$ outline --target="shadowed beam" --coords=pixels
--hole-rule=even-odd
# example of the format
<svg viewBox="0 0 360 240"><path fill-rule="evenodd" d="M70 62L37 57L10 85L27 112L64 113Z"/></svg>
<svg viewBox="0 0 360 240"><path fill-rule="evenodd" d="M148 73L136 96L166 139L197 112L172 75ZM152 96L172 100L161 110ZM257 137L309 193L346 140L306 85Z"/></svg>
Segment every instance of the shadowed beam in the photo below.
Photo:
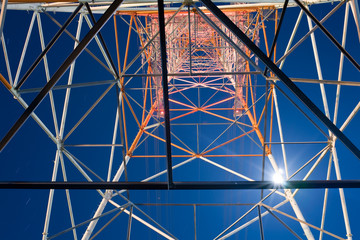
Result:
<svg viewBox="0 0 360 240"><path fill-rule="evenodd" d="M212 181L202 182L198 181L192 182L173 182L173 190L205 190L214 189L212 190L221 189L313 189L336 188L360 188L360 180L310 180L308 181L287 181L281 184L277 184L272 181ZM0 182L0 189L84 189L82 190L91 189L109 189L118 190L122 189L137 190L168 190L168 182Z"/></svg>
<svg viewBox="0 0 360 240"><path fill-rule="evenodd" d="M173 187L172 161L171 148L171 142L170 119L169 107L168 84L167 60L166 43L165 27L164 10L164 4L163 0L158 0L158 15L159 21L160 43L161 59L162 79L163 91L164 109L165 127L166 147L167 163L167 167L168 187L169 189Z"/></svg>

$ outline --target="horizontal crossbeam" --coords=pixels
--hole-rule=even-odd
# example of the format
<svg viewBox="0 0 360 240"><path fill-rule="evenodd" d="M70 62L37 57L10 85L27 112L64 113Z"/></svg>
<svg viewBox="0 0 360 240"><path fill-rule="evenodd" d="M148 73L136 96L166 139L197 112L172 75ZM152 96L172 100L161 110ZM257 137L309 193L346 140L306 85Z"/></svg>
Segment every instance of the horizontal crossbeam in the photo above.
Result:
<svg viewBox="0 0 360 240"><path fill-rule="evenodd" d="M336 188L360 188L360 180L313 180L309 181L287 181L281 184L275 183L271 181L210 181L202 182L198 181L192 182L173 182L171 189L176 190L207 190L211 189L214 190L237 189L313 189ZM135 190L168 190L168 182L32 182L0 182L0 189L84 189L82 190L91 189L109 189L118 190L122 189Z"/></svg>

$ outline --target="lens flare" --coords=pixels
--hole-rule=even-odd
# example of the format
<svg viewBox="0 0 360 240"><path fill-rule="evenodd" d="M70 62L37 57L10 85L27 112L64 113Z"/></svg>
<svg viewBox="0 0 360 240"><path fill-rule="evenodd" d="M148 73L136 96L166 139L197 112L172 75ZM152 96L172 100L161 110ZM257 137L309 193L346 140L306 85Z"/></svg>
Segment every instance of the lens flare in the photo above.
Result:
<svg viewBox="0 0 360 240"><path fill-rule="evenodd" d="M273 178L272 178L274 183L276 184L280 184L284 183L284 179L282 175L282 171L280 168L278 171L274 173Z"/></svg>

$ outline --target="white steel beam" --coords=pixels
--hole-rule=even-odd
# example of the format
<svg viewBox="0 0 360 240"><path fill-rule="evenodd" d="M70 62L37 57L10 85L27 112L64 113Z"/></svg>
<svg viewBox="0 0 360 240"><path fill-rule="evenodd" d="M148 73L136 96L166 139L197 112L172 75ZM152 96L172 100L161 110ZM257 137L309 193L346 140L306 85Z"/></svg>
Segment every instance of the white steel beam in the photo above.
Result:
<svg viewBox="0 0 360 240"><path fill-rule="evenodd" d="M322 213L321 224L320 228L323 229L324 229L325 222L325 218L327 209L328 193L329 189L327 188L326 188L324 193L323 208ZM330 178L331 171L332 159L332 155L330 155L329 160L327 172L327 175L326 180L329 180ZM323 232L321 231L319 234L319 240L322 240L323 236Z"/></svg>
<svg viewBox="0 0 360 240"><path fill-rule="evenodd" d="M6 65L8 75L8 79L11 86L13 86L13 79L12 77L10 65L7 51L6 44L4 38L4 34L2 33L1 37L0 37L2 44L3 51Z"/></svg>
<svg viewBox="0 0 360 240"><path fill-rule="evenodd" d="M29 42L33 27L35 20L36 14L37 16L37 11L34 11L33 15L32 16L32 20L31 18L30 24L26 38L23 49L20 60L18 66L14 81L14 86L16 86L17 85L20 73L24 59L27 49L28 44Z"/></svg>
<svg viewBox="0 0 360 240"><path fill-rule="evenodd" d="M352 236L349 218L348 215L347 207L346 203L345 196L343 188L339 188L339 192L343 214L345 225L347 236L346 234L348 240L352 240ZM335 146L333 146L332 151L333 160L335 169L336 176L337 180L341 180L342 179L341 176L339 162L337 155L337 152Z"/></svg>
<svg viewBox="0 0 360 240"><path fill-rule="evenodd" d="M312 47L314 55L316 67L317 72L319 80L323 80L323 77L320 62L316 41L314 33L311 33L310 35L311 39ZM329 110L328 103L326 95L326 90L325 92L324 84L320 83L320 89L323 103L326 116L330 119L330 115ZM309 30L310 32L313 28L311 20L309 16L307 16ZM330 130L329 133L330 134L331 134Z"/></svg>
<svg viewBox="0 0 360 240"><path fill-rule="evenodd" d="M101 215L104 209L108 202L112 197L112 194L113 190L106 190L105 194L96 211L93 217L94 218L95 218ZM96 219L89 224L82 238L82 240L88 240L90 237L98 221L98 219ZM125 161L123 162L122 163L114 177L112 181L116 182L117 181L119 180L124 170L124 163L127 164L130 159L129 155L125 156Z"/></svg>
<svg viewBox="0 0 360 240"><path fill-rule="evenodd" d="M2 36L4 23L5 21L6 12L7 8L7 2L9 1L5 0L2 0L2 3L0 15L0 37Z"/></svg>
<svg viewBox="0 0 360 240"><path fill-rule="evenodd" d="M307 222L306 221L290 189L285 189L284 191L287 199L288 199L292 207L294 212L298 219L302 220L303 222ZM313 240L315 239L308 225L304 224L305 223L300 222L300 224L308 240ZM268 158L275 172L278 173L279 171L279 169L274 157L273 156L272 154L268 154Z"/></svg>
<svg viewBox="0 0 360 240"><path fill-rule="evenodd" d="M350 3L354 18L358 34L359 38L359 42L360 40L360 14L358 0L350 0Z"/></svg>
<svg viewBox="0 0 360 240"><path fill-rule="evenodd" d="M273 89L274 101L275 109L278 126L278 128L280 140L283 143L284 141L283 133L282 128L281 120L280 115L280 111L279 109L277 96L276 92L276 88ZM283 158L286 179L288 179L289 176L288 171L287 158L286 156L285 145L283 144L281 144L281 146Z"/></svg>
<svg viewBox="0 0 360 240"><path fill-rule="evenodd" d="M71 88L67 88L66 91L63 108L60 126L60 131L59 136L62 140L65 127L66 120L68 108L69 101L71 90ZM75 39L79 41L82 26L83 18L83 14L80 14L79 17ZM70 85L72 84L73 80L73 75L75 67L76 60L74 60L70 67L68 80L67 84ZM76 40L74 44L74 49L77 47L78 43Z"/></svg>
<svg viewBox="0 0 360 240"><path fill-rule="evenodd" d="M108 173L107 177L107 181L110 181L111 179L111 175L113 162L115 149L115 146L113 146L112 145L111 149L109 161ZM112 144L114 145L116 142L118 126L119 116L119 112L117 108L116 109L116 113L114 127L112 140ZM121 101L121 96L119 101ZM121 92L120 94L122 94Z"/></svg>
<svg viewBox="0 0 360 240"><path fill-rule="evenodd" d="M349 1L346 5L345 13L344 18L343 30L342 41L342 47L345 48L347 32L348 23L349 9L349 3L350 5ZM339 105L340 95L340 91L341 85L338 85L337 87L335 101L334 113L333 120L334 124L338 123L337 122L338 111ZM342 80L343 69L344 59L344 55L342 52L340 55L339 67L338 76L338 82L341 82Z"/></svg>
<svg viewBox="0 0 360 240"><path fill-rule="evenodd" d="M285 57L290 49L292 43L294 39L296 33L301 21L303 13L305 13L301 10L300 10L297 20L293 29L292 33L290 37L286 48L284 54ZM279 66L279 67L281 70L285 62L286 58L286 56L281 62Z"/></svg>
<svg viewBox="0 0 360 240"><path fill-rule="evenodd" d="M71 202L70 194L69 189L66 189L65 192L66 192L66 196L68 207L70 218L71 224L73 228L73 232L74 240L78 240L75 226L74 213L73 215L73 210ZM60 160L62 172L64 182L67 182L67 177L66 173L65 166L62 153L60 153Z"/></svg>
<svg viewBox="0 0 360 240"><path fill-rule="evenodd" d="M54 189L51 189L49 193L48 201L45 219L44 227L42 235L42 240L47 240L48 231L51 213L53 205ZM56 153L53 170L52 176L52 180L53 182L56 181L58 168L60 155L60 150L57 150Z"/></svg>
<svg viewBox="0 0 360 240"><path fill-rule="evenodd" d="M59 135L59 130L56 112L55 104L52 90L49 91L49 96L52 113L53 121L56 134L57 138ZM37 21L40 39L40 40L42 51L44 51L45 47L43 32L40 14L38 12L37 14ZM46 80L47 82L50 80L50 76L47 58L46 53L43 58L44 65L45 71Z"/></svg>

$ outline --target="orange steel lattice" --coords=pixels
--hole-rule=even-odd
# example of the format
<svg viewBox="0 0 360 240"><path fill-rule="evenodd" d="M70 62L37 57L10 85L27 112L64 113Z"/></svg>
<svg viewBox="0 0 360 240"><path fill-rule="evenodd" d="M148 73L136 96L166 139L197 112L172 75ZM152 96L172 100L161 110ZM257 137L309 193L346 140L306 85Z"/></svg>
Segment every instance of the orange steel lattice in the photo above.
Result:
<svg viewBox="0 0 360 240"><path fill-rule="evenodd" d="M167 43L169 96L172 127L174 129L178 128L176 123L183 120L182 124L195 126L203 123L199 119L199 114L204 114L213 117L213 122L207 122L206 125L217 124L240 125L248 129L241 134L225 141L215 143L204 150L186 145L179 138L173 141L172 146L181 151L172 157L261 157L263 152L253 153L240 152L229 154L220 153L212 154L215 150L225 147L243 137L255 131L261 144L263 144L263 137L259 125L265 115L261 114L258 120L256 114L256 78L250 74L255 72L249 62L222 36L194 9L190 12L180 11L175 16L173 12L165 14ZM140 45L144 50L142 54L142 65L147 75L144 79L142 116L138 118L128 98L124 94L124 101L128 103L129 108L140 129L128 151L128 156L135 157L154 157L153 154L145 155L137 155L133 153L143 133L161 142L165 142L165 138L146 130L146 126L158 123L162 125L164 111L163 106L163 93L161 81L160 51L158 31L159 27L157 14L145 14L145 20L141 20L137 15L132 15L129 22L129 34L128 43L130 38L130 29L134 27L138 33ZM256 11L237 11L226 13L255 43L259 44L260 15L255 15ZM237 39L213 16L209 16L210 20L234 43L238 46L241 51L257 64L257 60L243 44ZM207 91L213 95L210 99L200 104L202 100L200 95L202 91ZM194 139L198 139L201 131L188 132L193 135ZM129 49L125 51L124 69L126 69L127 56ZM215 100L219 91L222 95L221 99ZM261 112L263 112L266 104L262 103ZM202 88L195 94L192 90ZM157 157L165 157L165 155L154 154ZM270 98L270 93L267 97L267 102ZM115 33L117 31L115 23Z"/></svg>

